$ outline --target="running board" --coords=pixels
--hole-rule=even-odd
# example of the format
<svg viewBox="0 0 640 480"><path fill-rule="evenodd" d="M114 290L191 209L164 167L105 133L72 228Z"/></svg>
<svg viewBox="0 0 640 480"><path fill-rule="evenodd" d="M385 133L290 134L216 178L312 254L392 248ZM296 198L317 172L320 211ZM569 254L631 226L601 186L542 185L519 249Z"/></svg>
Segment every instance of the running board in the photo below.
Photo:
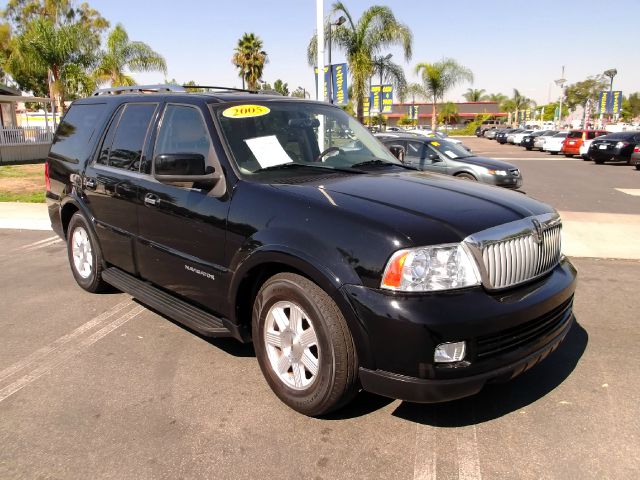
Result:
<svg viewBox="0 0 640 480"><path fill-rule="evenodd" d="M115 267L109 267L102 272L102 279L106 282L118 289L129 294L143 303L172 319L185 325L205 336L212 337L233 337L241 341L247 341L243 337L238 328L226 319L221 319L133 276Z"/></svg>

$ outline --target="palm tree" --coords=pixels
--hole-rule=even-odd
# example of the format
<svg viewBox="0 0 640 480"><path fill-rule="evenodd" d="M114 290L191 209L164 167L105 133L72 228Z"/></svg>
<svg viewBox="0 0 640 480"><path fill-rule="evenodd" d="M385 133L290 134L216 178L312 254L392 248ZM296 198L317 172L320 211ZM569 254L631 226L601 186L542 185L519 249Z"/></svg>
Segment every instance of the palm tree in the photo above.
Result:
<svg viewBox="0 0 640 480"><path fill-rule="evenodd" d="M23 32L15 38L15 42L7 63L9 71L23 71L35 76L46 78L50 97L55 99L63 111L66 89L73 84L87 81L86 69L93 60L92 52L88 51L84 42L86 30L79 24L66 24L56 25L50 18L42 17L29 23Z"/></svg>
<svg viewBox="0 0 640 480"><path fill-rule="evenodd" d="M443 122L448 125L454 120L458 117L458 109L455 103L451 102L447 102L442 105L438 116L441 120Z"/></svg>
<svg viewBox="0 0 640 480"><path fill-rule="evenodd" d="M245 88L245 81L249 90L256 90L263 73L264 66L268 61L267 54L263 49L263 42L259 37L252 33L244 33L242 37L239 39L232 58L232 63L239 71L239 75L242 79L243 88Z"/></svg>
<svg viewBox="0 0 640 480"><path fill-rule="evenodd" d="M394 87L396 92L400 92L401 97L407 86L407 84L404 72L401 66L391 61L391 54L390 54L383 57L379 56L374 57L373 62L373 74L372 78L379 77L380 95L382 95L382 85L385 83L391 83ZM381 96L380 101L380 111L382 111L382 103ZM382 127L382 119L379 118L379 126Z"/></svg>
<svg viewBox="0 0 640 480"><path fill-rule="evenodd" d="M513 89L513 95L509 102L510 103L505 102L506 106L515 112L514 118L515 118L517 122L519 110L524 110L533 105L535 106L535 102L528 98L522 95L517 89Z"/></svg>
<svg viewBox="0 0 640 480"><path fill-rule="evenodd" d="M372 6L365 11L356 23L343 3L339 1L333 4L330 15L341 14L347 18L347 22L335 28L332 34L332 42L345 52L352 81L353 94L357 104L357 113L359 121L363 123L363 100L367 92L367 83L375 71L374 60L387 47L398 45L402 47L405 59L410 60L412 51L412 35L408 27L398 21L395 17L391 9L385 6ZM308 49L308 57L309 65L315 65L317 46L316 36L310 42ZM328 21L325 31L328 37L330 26Z"/></svg>
<svg viewBox="0 0 640 480"><path fill-rule="evenodd" d="M123 86L136 85L133 77L125 73L125 69L132 72L160 71L166 75L167 68L164 58L145 43L138 41L130 41L127 33L122 25L118 24L108 35L106 51L102 53L97 67L94 74L97 84L110 82L111 86Z"/></svg>
<svg viewBox="0 0 640 480"><path fill-rule="evenodd" d="M473 75L471 70L459 64L454 60L449 58L445 58L440 61L433 63L420 63L416 65L415 72L422 77L423 86L425 91L432 102L432 130L436 130L437 120L437 109L436 105L438 101L443 99L446 92L459 83L463 81L473 82Z"/></svg>
<svg viewBox="0 0 640 480"><path fill-rule="evenodd" d="M485 89L476 89L468 88L466 93L463 94L463 97L469 102L477 102L482 101L487 99L487 95L485 95Z"/></svg>

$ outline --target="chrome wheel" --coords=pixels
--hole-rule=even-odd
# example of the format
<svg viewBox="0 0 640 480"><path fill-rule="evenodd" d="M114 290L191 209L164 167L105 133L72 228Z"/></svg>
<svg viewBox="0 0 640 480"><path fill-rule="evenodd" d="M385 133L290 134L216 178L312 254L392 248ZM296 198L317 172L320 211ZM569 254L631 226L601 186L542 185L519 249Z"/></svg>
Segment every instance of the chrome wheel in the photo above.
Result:
<svg viewBox="0 0 640 480"><path fill-rule="evenodd" d="M79 226L73 232L71 245L73 261L76 272L84 279L88 278L92 274L93 268L93 255L90 240L87 232L83 227Z"/></svg>
<svg viewBox="0 0 640 480"><path fill-rule="evenodd" d="M283 383L294 390L303 390L312 385L318 375L320 363L320 355L318 341L315 329L308 316L300 306L292 302L280 301L272 306L266 316L264 332L264 341L270 365L274 372Z"/></svg>

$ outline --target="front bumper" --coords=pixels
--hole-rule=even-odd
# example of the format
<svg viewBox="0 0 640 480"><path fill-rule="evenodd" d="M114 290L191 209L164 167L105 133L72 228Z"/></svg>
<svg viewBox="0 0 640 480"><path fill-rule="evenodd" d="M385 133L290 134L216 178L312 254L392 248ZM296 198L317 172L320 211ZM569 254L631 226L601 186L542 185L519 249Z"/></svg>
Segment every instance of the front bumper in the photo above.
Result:
<svg viewBox="0 0 640 480"><path fill-rule="evenodd" d="M374 359L374 364L360 369L360 378L364 390L394 398L420 402L438 402L459 398L477 393L488 382L505 381L518 375L543 359L558 346L569 330L573 321L572 304L577 272L566 258L557 267L545 277L527 285L497 293L489 293L480 287L449 292L401 294L351 285L343 287L357 315L367 331L370 351L368 357ZM449 364L437 364L433 362L434 349L439 343L467 341L467 353L463 361Z"/></svg>

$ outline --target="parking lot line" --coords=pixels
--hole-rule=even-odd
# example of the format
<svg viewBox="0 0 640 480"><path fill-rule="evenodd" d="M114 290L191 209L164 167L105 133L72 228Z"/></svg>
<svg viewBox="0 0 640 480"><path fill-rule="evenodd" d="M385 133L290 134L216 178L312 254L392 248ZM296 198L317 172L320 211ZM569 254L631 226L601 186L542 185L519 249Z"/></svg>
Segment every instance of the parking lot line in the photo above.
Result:
<svg viewBox="0 0 640 480"><path fill-rule="evenodd" d="M616 188L614 189L622 193L633 196L640 196L640 189L628 189L620 188Z"/></svg>
<svg viewBox="0 0 640 480"><path fill-rule="evenodd" d="M143 306L138 306L120 316L110 323L88 337L74 344L72 343L68 349L59 352L52 356L46 355L44 361L39 362L35 361L30 362L35 363L34 368L28 373L22 377L6 386L0 390L0 403L4 400L39 378L64 362L77 355L89 347L145 310ZM112 312L110 316L116 313Z"/></svg>
<svg viewBox="0 0 640 480"><path fill-rule="evenodd" d="M54 236L38 241L25 245L21 246L15 250L21 250L36 246L59 238L58 237L57 235L54 235Z"/></svg>
<svg viewBox="0 0 640 480"><path fill-rule="evenodd" d="M423 425L416 422L416 437L415 448L414 471L414 480L436 480L437 455L436 440L436 429L428 425Z"/></svg>
<svg viewBox="0 0 640 480"><path fill-rule="evenodd" d="M474 424L468 427L458 428L457 433L458 474L459 480L481 480L481 475L477 439L477 432L476 425Z"/></svg>
<svg viewBox="0 0 640 480"><path fill-rule="evenodd" d="M55 351L65 344L102 323L104 321L134 303L130 299L118 304L82 325L71 332L59 338L50 344L45 346L34 352L25 358L17 362L0 372L0 381L14 374L35 362Z"/></svg>

